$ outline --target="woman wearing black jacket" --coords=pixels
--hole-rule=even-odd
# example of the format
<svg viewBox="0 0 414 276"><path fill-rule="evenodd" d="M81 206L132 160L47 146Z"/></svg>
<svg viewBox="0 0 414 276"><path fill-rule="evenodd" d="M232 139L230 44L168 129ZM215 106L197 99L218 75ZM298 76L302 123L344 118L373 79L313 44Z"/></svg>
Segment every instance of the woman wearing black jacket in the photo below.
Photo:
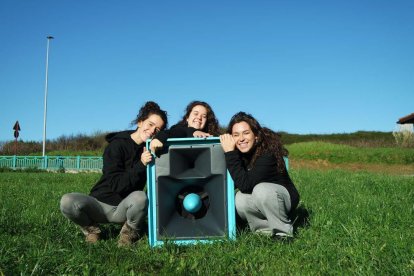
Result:
<svg viewBox="0 0 414 276"><path fill-rule="evenodd" d="M94 185L89 195L78 193L70 193L63 195L60 204L60 208L64 216L80 226L87 242L94 243L98 241L100 232L99 223L118 223L123 224L118 242L119 246L131 245L138 237L141 225L145 217L148 200L143 189L146 183L146 165L152 160L152 156L145 146L145 141L151 138L159 131L165 128L167 124L167 115L155 102L147 102L140 110L133 124L137 124L137 129L133 131L126 131L108 134L106 138L109 143L104 152L103 159L103 174L99 181Z"/></svg>
<svg viewBox="0 0 414 276"><path fill-rule="evenodd" d="M238 191L235 199L236 209L239 217L248 222L251 231L279 238L293 236L293 227L289 214L297 207L299 200L299 194L290 178L286 169L283 157L287 152L282 145L279 135L267 128L262 127L254 117L243 112L239 112L233 116L229 124L226 134L220 136L221 145L225 153L226 164Z"/></svg>
<svg viewBox="0 0 414 276"><path fill-rule="evenodd" d="M151 141L150 146L151 151L154 152L158 149L162 148L168 138L178 138L195 137L202 138L212 136L219 136L219 124L211 107L208 103L201 101L192 101L187 106L182 120L168 130L161 131L155 135L154 139Z"/></svg>

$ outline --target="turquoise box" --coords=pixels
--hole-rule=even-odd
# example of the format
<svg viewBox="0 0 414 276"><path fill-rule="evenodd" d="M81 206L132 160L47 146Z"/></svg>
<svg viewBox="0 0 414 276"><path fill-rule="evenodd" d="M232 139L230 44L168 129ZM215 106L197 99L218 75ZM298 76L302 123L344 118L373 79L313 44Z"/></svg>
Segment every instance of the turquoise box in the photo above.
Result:
<svg viewBox="0 0 414 276"><path fill-rule="evenodd" d="M212 242L227 239L234 240L236 236L235 209L234 200L234 183L227 170L223 151L218 137L211 137L207 138L190 138L168 139L166 147L162 150L151 164L147 168L147 185L149 202L148 213L149 242L151 247L160 246L167 242L179 244L186 244ZM147 149L149 146L149 141L147 141Z"/></svg>

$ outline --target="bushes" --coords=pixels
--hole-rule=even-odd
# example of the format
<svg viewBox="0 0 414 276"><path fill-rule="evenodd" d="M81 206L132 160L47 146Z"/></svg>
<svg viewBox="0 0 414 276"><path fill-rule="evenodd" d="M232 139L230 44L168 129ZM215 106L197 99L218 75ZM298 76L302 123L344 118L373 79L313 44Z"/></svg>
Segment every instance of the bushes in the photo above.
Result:
<svg viewBox="0 0 414 276"><path fill-rule="evenodd" d="M67 154L71 152L85 152L87 151L96 153L96 155L102 155L104 149L107 144L105 137L106 133L99 132L89 136L82 134L66 136L61 136L54 140L47 140L46 146L46 150L48 154L51 152L55 152L55 155L63 155ZM29 142L19 141L17 143L17 155L41 155L42 149L42 142L28 141ZM0 155L15 155L15 144L14 140L9 142L5 142L0 148ZM64 154L56 154L58 153L66 153Z"/></svg>
<svg viewBox="0 0 414 276"><path fill-rule="evenodd" d="M400 127L398 131L394 131L393 134L394 137L397 145L401 147L409 148L410 147L414 147L414 138L413 125L411 124L406 124L404 125L400 125Z"/></svg>
<svg viewBox="0 0 414 276"><path fill-rule="evenodd" d="M404 135L401 139L394 138L392 132L387 132L360 131L353 133L331 134L308 134L304 135L281 132L282 142L286 145L303 142L312 142L319 141L337 144L342 144L357 147L382 147L395 147L398 139L405 141ZM54 140L47 141L46 146L47 155L88 155L101 156L106 145L105 136L108 133L98 132L90 136L82 134L66 136L62 136ZM17 155L41 155L42 149L42 142L28 141L29 142L18 141L17 146ZM0 143L0 155L15 155L15 150L14 141ZM410 145L412 146L414 142L414 137L411 136ZM224 131L223 127L220 128ZM401 135L393 133L395 135ZM406 142L400 142L404 144Z"/></svg>

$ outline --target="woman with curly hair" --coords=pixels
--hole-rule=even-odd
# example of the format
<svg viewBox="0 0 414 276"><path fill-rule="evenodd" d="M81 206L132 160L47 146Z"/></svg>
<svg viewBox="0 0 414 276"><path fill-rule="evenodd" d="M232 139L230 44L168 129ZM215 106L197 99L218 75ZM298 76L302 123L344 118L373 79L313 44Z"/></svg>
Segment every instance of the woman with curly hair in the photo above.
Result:
<svg viewBox="0 0 414 276"><path fill-rule="evenodd" d="M192 101L187 106L183 118L175 125L171 127L171 129L159 132L150 143L150 148L153 153L158 149L162 148L168 138L179 138L194 137L203 138L211 136L219 136L219 123L211 107L208 103L201 101Z"/></svg>
<svg viewBox="0 0 414 276"><path fill-rule="evenodd" d="M62 196L60 203L60 208L63 215L81 227L87 243L95 243L99 240L101 231L98 225L104 223L116 223L123 224L118 242L118 246L128 246L138 239L142 224L145 218L148 201L147 195L143 190L146 184L147 177L146 172L146 165L152 161L152 155L145 147L145 141L151 138L158 132L164 129L168 125L167 114L157 103L151 101L144 104L140 109L136 119L131 123L138 126L136 130L125 131L107 134L106 139L109 143L103 154L103 174L100 179L92 188L89 195L78 193L69 193Z"/></svg>
<svg viewBox="0 0 414 276"><path fill-rule="evenodd" d="M221 145L225 153L226 165L235 183L235 187L239 190L236 194L235 202L237 212L240 218L248 222L250 229L254 232L278 238L293 237L293 228L290 213L297 207L299 200L299 194L287 172L283 157L287 155L287 151L283 146L279 135L268 128L262 127L253 116L244 112L239 112L231 118L226 134L220 136Z"/></svg>

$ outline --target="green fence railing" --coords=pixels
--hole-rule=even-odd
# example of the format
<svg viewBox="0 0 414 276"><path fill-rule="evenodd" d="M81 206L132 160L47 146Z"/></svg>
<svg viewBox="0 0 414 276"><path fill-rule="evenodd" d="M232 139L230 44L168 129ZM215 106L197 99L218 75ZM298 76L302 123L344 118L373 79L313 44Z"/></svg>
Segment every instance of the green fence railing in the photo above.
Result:
<svg viewBox="0 0 414 276"><path fill-rule="evenodd" d="M103 164L103 157L77 156L44 156L46 157L38 156L0 156L0 168L3 167L15 169L25 169L32 168L50 170L60 170L58 169L70 170L83 171L81 170L90 171L98 171L102 170ZM288 158L284 157L287 170L289 167Z"/></svg>
<svg viewBox="0 0 414 276"><path fill-rule="evenodd" d="M50 170L57 170L61 169L70 170L90 170L97 171L102 169L103 163L103 157L79 156L13 156L0 156L0 167L5 167L15 169L25 169L32 168Z"/></svg>

